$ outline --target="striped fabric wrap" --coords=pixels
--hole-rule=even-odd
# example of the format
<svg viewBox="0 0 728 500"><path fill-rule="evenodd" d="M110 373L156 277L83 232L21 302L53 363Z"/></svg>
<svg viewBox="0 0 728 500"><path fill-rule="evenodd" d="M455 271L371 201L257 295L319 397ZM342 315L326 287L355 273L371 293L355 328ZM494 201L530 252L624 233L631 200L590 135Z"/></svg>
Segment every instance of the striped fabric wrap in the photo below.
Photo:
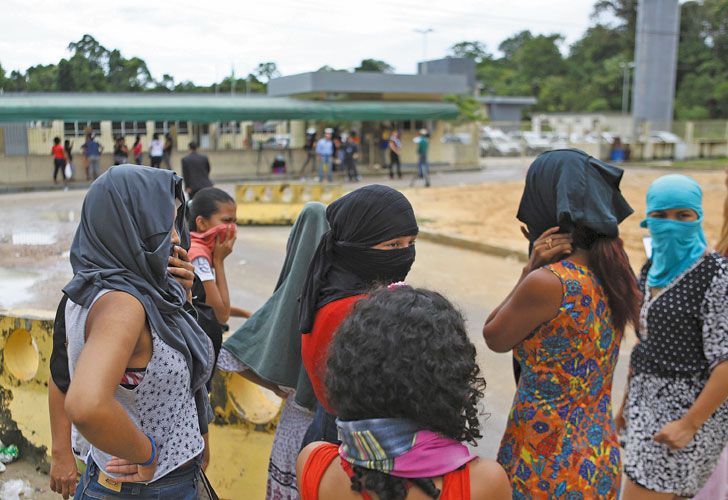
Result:
<svg viewBox="0 0 728 500"><path fill-rule="evenodd" d="M459 468L476 457L462 443L422 428L416 423L406 419L390 418L382 418L352 421L336 420L342 444L339 449L340 456L350 464L404 478L420 478L441 476Z"/></svg>

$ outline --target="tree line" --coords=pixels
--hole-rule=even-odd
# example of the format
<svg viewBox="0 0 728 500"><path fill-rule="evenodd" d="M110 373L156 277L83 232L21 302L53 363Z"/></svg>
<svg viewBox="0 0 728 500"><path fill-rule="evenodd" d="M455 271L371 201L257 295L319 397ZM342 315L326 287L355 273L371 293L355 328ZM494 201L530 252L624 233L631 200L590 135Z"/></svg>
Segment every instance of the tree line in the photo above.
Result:
<svg viewBox="0 0 728 500"><path fill-rule="evenodd" d="M479 41L464 41L451 46L451 55L475 58L477 78L483 92L501 95L533 95L539 98L535 110L551 112L582 111L616 111L622 108L623 70L634 59L637 0L600 0L595 3L591 25L580 39L572 43L565 57L559 48L564 39L561 34L535 35L528 31L522 31L506 39L497 47L502 56L496 57ZM728 118L728 0L701 0L682 3L676 85L675 115L679 119Z"/></svg>
<svg viewBox="0 0 728 500"><path fill-rule="evenodd" d="M533 111L559 112L574 111L618 111L622 105L623 70L634 58L637 0L597 0L592 14L592 23L580 39L569 46L565 56L560 48L565 38L559 33L544 35L522 31L500 42L497 57L482 42L475 40L458 42L450 48L450 55L473 58L476 63L476 75L482 93L501 95L533 95L539 99ZM265 93L269 79L280 74L275 62L262 62L246 78L227 77L209 86L201 86L189 81L177 81L167 73L155 81L144 60L137 57L126 58L116 49L107 49L91 35L84 35L79 41L69 44L70 57L61 59L58 64L36 65L23 72L15 70L7 74L0 64L0 89L8 91L131 92L214 92ZM678 119L728 118L728 0L691 0L682 4L677 72L675 114ZM393 72L393 67L384 61L365 58L353 71ZM324 66L317 71L348 71Z"/></svg>

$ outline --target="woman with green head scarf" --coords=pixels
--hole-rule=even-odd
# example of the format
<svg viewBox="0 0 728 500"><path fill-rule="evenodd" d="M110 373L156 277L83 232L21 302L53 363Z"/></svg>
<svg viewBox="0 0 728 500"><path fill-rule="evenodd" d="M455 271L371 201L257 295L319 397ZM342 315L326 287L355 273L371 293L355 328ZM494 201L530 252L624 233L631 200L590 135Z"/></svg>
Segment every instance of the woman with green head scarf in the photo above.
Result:
<svg viewBox="0 0 728 500"><path fill-rule="evenodd" d="M728 311L726 300L728 289L728 260L708 248L703 230L702 189L693 179L682 175L669 175L656 179L647 192L647 218L640 224L649 230L652 240L652 253L641 274L640 284L644 297L637 334L639 342L631 353L630 376L625 403L616 418L618 426L626 428L626 444L624 448L624 470L628 479L624 492L624 499L691 497L697 493L710 476L728 439Z"/></svg>
<svg viewBox="0 0 728 500"><path fill-rule="evenodd" d="M295 471L296 461L303 437L313 418L312 409L316 400L311 383L301 360L301 336L298 330L300 305L299 300L308 271L309 264L322 236L329 228L325 215L326 207L320 203L307 203L292 228L288 241L285 260L274 293L262 307L255 313L223 344L217 367L225 371L240 372L243 376L280 394L287 395L276 432L271 453L266 497L284 500L298 498Z"/></svg>

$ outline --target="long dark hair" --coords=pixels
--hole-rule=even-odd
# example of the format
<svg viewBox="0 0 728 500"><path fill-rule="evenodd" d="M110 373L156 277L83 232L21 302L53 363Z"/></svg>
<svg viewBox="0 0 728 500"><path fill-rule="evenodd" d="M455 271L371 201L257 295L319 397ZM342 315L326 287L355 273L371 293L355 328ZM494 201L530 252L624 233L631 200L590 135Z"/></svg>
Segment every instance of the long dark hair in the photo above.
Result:
<svg viewBox="0 0 728 500"><path fill-rule="evenodd" d="M622 239L618 237L611 238L600 235L589 229L577 224L572 233L575 246L581 248L589 250L589 266L600 280L606 293L615 328L619 331L623 331L627 324L638 325L642 294L638 287L637 280L626 253Z"/></svg>
<svg viewBox="0 0 728 500"><path fill-rule="evenodd" d="M385 288L374 291L366 298L359 301L337 331L329 350L325 380L328 399L338 417L344 420L359 420L377 418L406 418L419 424L422 428L437 432L455 440L473 443L481 437L478 406L486 385L475 359L476 351L467 334L463 317L448 300L437 292L400 286L392 291ZM403 500L407 493L407 480L378 471L354 466L355 475L352 479L352 491L373 491L382 499ZM430 478L408 480L433 498L438 498L439 492Z"/></svg>

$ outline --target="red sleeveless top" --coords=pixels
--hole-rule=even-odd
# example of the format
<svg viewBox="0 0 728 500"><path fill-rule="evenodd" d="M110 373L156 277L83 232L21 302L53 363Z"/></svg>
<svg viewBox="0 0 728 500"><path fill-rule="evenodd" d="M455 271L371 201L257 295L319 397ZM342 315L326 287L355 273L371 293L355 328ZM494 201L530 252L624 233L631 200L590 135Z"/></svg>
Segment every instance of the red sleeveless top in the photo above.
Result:
<svg viewBox="0 0 728 500"><path fill-rule="evenodd" d="M318 500L318 495L320 483L324 474L334 460L339 457L338 445L326 443L316 447L310 454L297 483L302 500ZM446 474L443 478L442 492L439 498L441 500L470 500L470 472L468 463L461 469ZM353 477L354 473L350 464L344 460L340 459L341 466L349 476ZM366 492L361 492L362 500L372 500L371 496Z"/></svg>

